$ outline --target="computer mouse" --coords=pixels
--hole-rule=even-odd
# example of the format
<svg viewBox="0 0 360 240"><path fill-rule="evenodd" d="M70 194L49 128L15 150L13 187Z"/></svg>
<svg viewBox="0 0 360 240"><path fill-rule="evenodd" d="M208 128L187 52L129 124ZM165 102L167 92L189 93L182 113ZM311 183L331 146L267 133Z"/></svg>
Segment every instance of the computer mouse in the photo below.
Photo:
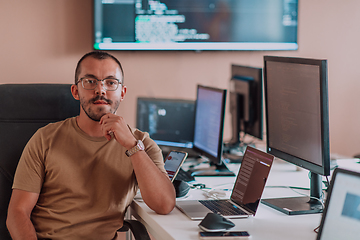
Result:
<svg viewBox="0 0 360 240"><path fill-rule="evenodd" d="M204 231L212 232L219 231L223 231L231 228L235 226L235 224L229 220L222 216L218 214L214 213L208 213L205 217L199 224L198 227Z"/></svg>

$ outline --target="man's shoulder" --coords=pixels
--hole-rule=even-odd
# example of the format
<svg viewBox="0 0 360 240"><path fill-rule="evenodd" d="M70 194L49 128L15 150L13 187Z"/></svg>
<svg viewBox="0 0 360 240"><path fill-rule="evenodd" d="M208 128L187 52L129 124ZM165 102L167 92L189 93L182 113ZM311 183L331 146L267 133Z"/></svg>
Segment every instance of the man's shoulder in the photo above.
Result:
<svg viewBox="0 0 360 240"><path fill-rule="evenodd" d="M142 140L145 146L145 147L148 151L150 150L156 152L161 152L160 148L159 147L153 139L151 138L150 137L148 132L144 132L136 128L133 128L129 126L129 128L137 140Z"/></svg>
<svg viewBox="0 0 360 240"><path fill-rule="evenodd" d="M137 139L144 140L145 138L149 138L149 134L146 132L144 132L136 128L130 127L128 124L128 126L130 130Z"/></svg>
<svg viewBox="0 0 360 240"><path fill-rule="evenodd" d="M38 132L40 133L47 134L47 135L52 133L59 129L68 128L72 126L73 125L74 117L70 118L68 118L64 120L49 123L43 127L39 128Z"/></svg>
<svg viewBox="0 0 360 240"><path fill-rule="evenodd" d="M148 132L144 132L136 128L131 127L128 125L129 128L133 135L134 135L136 139L141 140L143 141L145 145L156 145L156 144L153 139L151 139Z"/></svg>

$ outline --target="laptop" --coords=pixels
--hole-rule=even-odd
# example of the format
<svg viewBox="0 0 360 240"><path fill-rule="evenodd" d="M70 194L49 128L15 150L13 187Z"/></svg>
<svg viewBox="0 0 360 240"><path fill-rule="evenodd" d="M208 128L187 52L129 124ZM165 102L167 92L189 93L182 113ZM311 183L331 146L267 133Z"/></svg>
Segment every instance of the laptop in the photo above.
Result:
<svg viewBox="0 0 360 240"><path fill-rule="evenodd" d="M257 209L274 159L274 156L249 146L248 145L245 152L230 199L216 200L191 200L177 201L176 207L191 219L194 220L198 220L202 219L210 212L214 212L228 218L243 218L255 215Z"/></svg>
<svg viewBox="0 0 360 240"><path fill-rule="evenodd" d="M317 240L334 240L343 239L350 240L359 239L360 233L360 173L338 168L336 168L333 173L328 195L325 203L325 207L320 224Z"/></svg>

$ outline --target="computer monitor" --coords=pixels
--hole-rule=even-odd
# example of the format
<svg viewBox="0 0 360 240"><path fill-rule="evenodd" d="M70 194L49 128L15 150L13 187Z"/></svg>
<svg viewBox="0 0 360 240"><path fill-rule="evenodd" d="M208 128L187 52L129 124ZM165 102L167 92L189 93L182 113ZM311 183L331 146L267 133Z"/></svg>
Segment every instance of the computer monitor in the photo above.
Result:
<svg viewBox="0 0 360 240"><path fill-rule="evenodd" d="M298 50L298 44L298 0L259 0L255 1L241 0L175 0L94 0L93 11L93 44L95 50L114 50L131 51L135 50L168 51L175 51L193 50L200 51L209 50L213 51L234 50Z"/></svg>
<svg viewBox="0 0 360 240"><path fill-rule="evenodd" d="M148 132L151 138L158 144L165 154L172 150L184 150L192 154L194 153L193 149L194 120L195 116L195 100L158 98L139 97L137 100L137 108L136 125L139 130Z"/></svg>
<svg viewBox="0 0 360 240"><path fill-rule="evenodd" d="M199 176L211 176L228 175L232 176L234 175L226 166L222 161L223 137L226 97L227 90L223 89L199 85L197 87L197 94L195 112L194 138L193 149L209 160L211 168L198 170L192 172L192 175Z"/></svg>
<svg viewBox="0 0 360 240"><path fill-rule="evenodd" d="M328 97L327 82L327 60L266 56L264 58L264 75L266 118L266 126L267 152L279 158L294 164L310 171L311 175L310 184L310 197L303 197L270 199L262 200L263 203L290 215L322 212L322 206L321 202L322 194L322 184L321 177L330 175L329 127Z"/></svg>
<svg viewBox="0 0 360 240"><path fill-rule="evenodd" d="M231 146L238 146L243 140L240 136L241 133L250 135L261 140L263 139L263 128L262 87L262 68L258 68L246 66L236 65L232 64L231 68L230 91L230 111L231 115L232 137L228 144Z"/></svg>

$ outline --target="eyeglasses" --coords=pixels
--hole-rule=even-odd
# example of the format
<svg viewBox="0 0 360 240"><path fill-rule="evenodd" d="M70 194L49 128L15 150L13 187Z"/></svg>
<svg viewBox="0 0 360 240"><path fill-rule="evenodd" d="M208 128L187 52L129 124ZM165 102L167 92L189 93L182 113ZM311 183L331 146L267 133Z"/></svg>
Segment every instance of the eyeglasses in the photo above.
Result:
<svg viewBox="0 0 360 240"><path fill-rule="evenodd" d="M104 89L107 91L115 91L121 83L119 79L113 78L107 78L100 80L97 79L93 77L82 77L84 78L80 78L76 83L77 84L81 81L83 88L87 90L94 90L98 84L98 82L102 82L103 84Z"/></svg>

